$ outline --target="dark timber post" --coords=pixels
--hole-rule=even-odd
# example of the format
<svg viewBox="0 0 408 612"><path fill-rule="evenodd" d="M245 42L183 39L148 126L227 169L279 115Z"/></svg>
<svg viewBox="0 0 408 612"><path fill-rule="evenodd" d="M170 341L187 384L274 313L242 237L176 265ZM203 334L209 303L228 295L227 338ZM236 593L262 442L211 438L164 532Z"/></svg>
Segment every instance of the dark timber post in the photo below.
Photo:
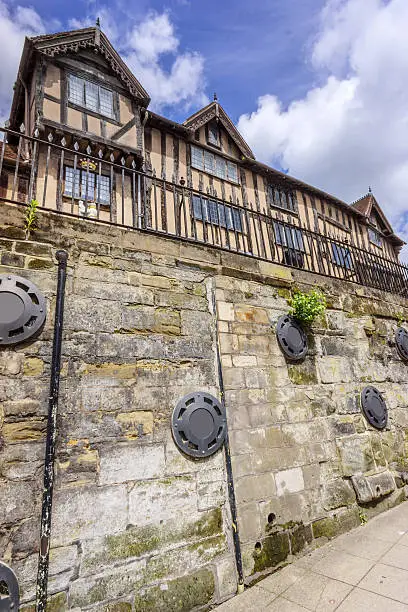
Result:
<svg viewBox="0 0 408 612"><path fill-rule="evenodd" d="M225 456L225 461L227 476L227 481L229 501L232 523L234 549L236 566L238 577L238 594L244 590L244 581L241 548L239 537L235 493L230 450L228 428L228 418L226 424L226 430L224 446ZM218 320L216 307L215 288L213 291L213 308L216 324L216 355L218 371L219 384L222 402L225 410L225 395L221 362L218 335Z"/></svg>
<svg viewBox="0 0 408 612"><path fill-rule="evenodd" d="M36 612L42 612L46 610L47 600L47 590L51 528L52 502L54 479L54 467L56 432L56 425L58 402L61 360L61 353L66 272L68 256L66 251L60 250L55 254L58 262L58 276L52 357L48 416L44 474L44 481L41 522L40 545L38 567L36 597Z"/></svg>

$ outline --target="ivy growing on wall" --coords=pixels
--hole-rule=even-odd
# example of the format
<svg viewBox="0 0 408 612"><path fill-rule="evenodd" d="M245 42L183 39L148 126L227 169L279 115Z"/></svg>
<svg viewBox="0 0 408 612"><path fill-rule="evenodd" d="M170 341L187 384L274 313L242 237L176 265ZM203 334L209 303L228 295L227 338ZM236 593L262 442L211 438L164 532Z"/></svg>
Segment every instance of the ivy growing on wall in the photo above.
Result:
<svg viewBox="0 0 408 612"><path fill-rule="evenodd" d="M309 326L326 310L326 299L324 295L320 290L313 289L308 292L302 292L299 290L295 290L289 301L290 309L290 314L301 324L305 326Z"/></svg>

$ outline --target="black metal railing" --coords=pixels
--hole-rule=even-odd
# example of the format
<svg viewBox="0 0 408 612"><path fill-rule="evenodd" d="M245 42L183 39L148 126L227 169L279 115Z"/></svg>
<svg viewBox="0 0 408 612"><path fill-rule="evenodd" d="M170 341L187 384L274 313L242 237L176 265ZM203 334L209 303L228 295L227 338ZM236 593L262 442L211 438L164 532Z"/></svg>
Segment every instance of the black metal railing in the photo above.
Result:
<svg viewBox="0 0 408 612"><path fill-rule="evenodd" d="M23 125L20 133L2 129L3 142L0 154L0 200L26 204L35 198L43 208L83 218L178 238L207 245L331 277L355 282L370 287L382 289L408 297L408 268L396 260L389 259L363 249L341 238L312 231L301 224L299 220L290 223L275 216L272 210L264 211L235 197L228 200L220 198L213 187L194 189L182 179L178 183L157 177L155 171L142 166L142 159L136 155L106 148L86 139L76 140L67 133L62 137L50 132L46 139L25 136Z"/></svg>

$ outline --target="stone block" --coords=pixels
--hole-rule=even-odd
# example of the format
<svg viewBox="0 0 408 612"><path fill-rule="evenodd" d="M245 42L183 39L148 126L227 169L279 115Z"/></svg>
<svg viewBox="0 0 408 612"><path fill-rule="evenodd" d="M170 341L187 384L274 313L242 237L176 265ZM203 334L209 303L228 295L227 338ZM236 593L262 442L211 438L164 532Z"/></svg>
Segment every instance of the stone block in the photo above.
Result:
<svg viewBox="0 0 408 612"><path fill-rule="evenodd" d="M119 413L115 418L122 428L123 434L126 438L133 439L152 434L153 432L153 412L140 410L139 411Z"/></svg>
<svg viewBox="0 0 408 612"><path fill-rule="evenodd" d="M226 495L226 485L222 482L216 482L203 483L197 486L197 495L198 497L197 506L200 511L216 508L225 503Z"/></svg>
<svg viewBox="0 0 408 612"><path fill-rule="evenodd" d="M0 498L2 501L0 505L0 525L5 523L14 524L18 521L29 518L33 513L39 492L33 486L27 486L27 482L19 481L15 482L11 481L0 481Z"/></svg>
<svg viewBox="0 0 408 612"><path fill-rule="evenodd" d="M375 466L372 450L369 437L365 434L361 435L349 436L337 439L336 443L341 459L343 475L346 476L351 476L369 472L373 470Z"/></svg>
<svg viewBox="0 0 408 612"><path fill-rule="evenodd" d="M197 607L203 607L211 601L214 595L215 586L213 573L209 568L201 569L196 572L167 582L163 581L161 583L154 586L144 588L136 595L134 603L135 610L153 610L156 612L167 612L178 609L191 610Z"/></svg>
<svg viewBox="0 0 408 612"><path fill-rule="evenodd" d="M99 483L102 485L149 479L159 477L164 474L164 466L165 462L163 445L142 445L135 443L127 443L111 445L104 445L100 451L100 468Z"/></svg>
<svg viewBox="0 0 408 612"><path fill-rule="evenodd" d="M236 321L253 323L265 325L269 325L270 324L268 315L266 311L262 308L251 306L247 305L239 305L235 306L235 317Z"/></svg>
<svg viewBox="0 0 408 612"><path fill-rule="evenodd" d="M353 488L348 481L341 479L336 480L328 483L324 486L323 493L323 508L328 511L336 509L345 506L352 505L356 500Z"/></svg>
<svg viewBox="0 0 408 612"><path fill-rule="evenodd" d="M127 511L127 493L126 486L97 487L92 486L75 489L75 493L70 489L62 490L54 492L52 546L63 546L79 540L99 537L124 531L128 522Z"/></svg>
<svg viewBox="0 0 408 612"><path fill-rule="evenodd" d="M264 500L268 499L276 495L275 479L272 473L267 473L265 474L247 476L236 480L235 486L237 502L238 504Z"/></svg>
<svg viewBox="0 0 408 612"><path fill-rule="evenodd" d="M275 474L276 487L277 495L281 496L285 495L289 493L295 493L304 490L305 486L304 485L303 473L301 468L294 468L279 472Z"/></svg>
<svg viewBox="0 0 408 612"><path fill-rule="evenodd" d="M344 357L326 356L318 358L318 369L321 381L325 384L330 383L351 382L351 372L349 362Z"/></svg>
<svg viewBox="0 0 408 612"><path fill-rule="evenodd" d="M237 509L238 513L238 529L241 542L254 542L261 536L263 529L263 525L261 525L260 518L259 507L257 502L252 502L246 505L240 504Z"/></svg>
<svg viewBox="0 0 408 612"><path fill-rule="evenodd" d="M257 361L256 356L242 355L234 355L232 358L233 363L234 367L243 368L248 367L252 367L257 365Z"/></svg>
<svg viewBox="0 0 408 612"><path fill-rule="evenodd" d="M395 480L391 472L385 471L380 473L369 476L353 476L351 480L353 485L359 502L365 504L375 501L392 493L396 488Z"/></svg>
<svg viewBox="0 0 408 612"><path fill-rule="evenodd" d="M236 593L238 580L234 558L231 556L218 561L215 567L218 591L218 597L221 601L229 596L231 596Z"/></svg>
<svg viewBox="0 0 408 612"><path fill-rule="evenodd" d="M185 521L196 514L198 505L198 496L195 477L191 476L181 476L177 477L170 477L160 480L137 482L129 492L129 523L138 526L168 521L175 517L180 521Z"/></svg>
<svg viewBox="0 0 408 612"><path fill-rule="evenodd" d="M224 302L219 302L218 301L217 306L218 317L220 321L234 321L235 315L234 311L234 307L232 303Z"/></svg>
<svg viewBox="0 0 408 612"><path fill-rule="evenodd" d="M305 489L319 489L321 481L320 474L321 470L319 462L309 465L303 467L303 474Z"/></svg>

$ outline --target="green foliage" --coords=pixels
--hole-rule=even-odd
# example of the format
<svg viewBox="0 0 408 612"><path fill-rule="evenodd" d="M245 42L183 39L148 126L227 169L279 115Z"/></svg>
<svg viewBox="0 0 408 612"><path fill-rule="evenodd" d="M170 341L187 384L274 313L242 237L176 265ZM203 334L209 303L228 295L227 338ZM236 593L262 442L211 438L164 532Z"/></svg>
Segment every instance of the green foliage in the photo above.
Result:
<svg viewBox="0 0 408 612"><path fill-rule="evenodd" d="M25 225L25 236L27 240L30 237L31 231L37 227L37 209L39 205L39 201L32 199L27 208L26 214L24 219Z"/></svg>
<svg viewBox="0 0 408 612"><path fill-rule="evenodd" d="M366 513L364 513L360 508L359 510L359 517L361 525L365 525L368 521L368 517L367 517Z"/></svg>
<svg viewBox="0 0 408 612"><path fill-rule="evenodd" d="M295 291L292 298L289 301L290 307L290 314L300 323L306 326L310 326L315 320L319 316L326 310L326 299L322 292L313 288L309 293L304 293L299 290Z"/></svg>
<svg viewBox="0 0 408 612"><path fill-rule="evenodd" d="M399 327L401 327L403 326L405 322L405 318L403 314L403 312L399 312L398 314L397 312L397 323Z"/></svg>

